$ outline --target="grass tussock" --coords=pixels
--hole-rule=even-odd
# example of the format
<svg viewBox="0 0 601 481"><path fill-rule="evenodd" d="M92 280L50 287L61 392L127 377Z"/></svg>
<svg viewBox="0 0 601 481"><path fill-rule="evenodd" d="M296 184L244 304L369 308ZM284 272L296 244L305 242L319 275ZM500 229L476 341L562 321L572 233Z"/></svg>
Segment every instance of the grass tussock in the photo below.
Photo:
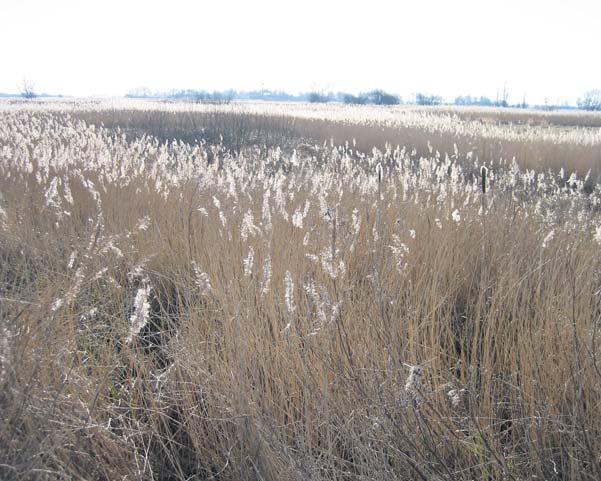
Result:
<svg viewBox="0 0 601 481"><path fill-rule="evenodd" d="M261 480L347 480L598 479L601 475L601 367L599 363L599 187L586 188L584 178L551 170L534 173L509 162L487 163L489 184L483 195L477 159L467 152L422 156L404 149L374 151L367 156L348 147L314 147L314 152L245 146L234 152L221 145L162 142L147 134L131 139L59 113L3 112L0 119L0 472L2 479Z"/></svg>

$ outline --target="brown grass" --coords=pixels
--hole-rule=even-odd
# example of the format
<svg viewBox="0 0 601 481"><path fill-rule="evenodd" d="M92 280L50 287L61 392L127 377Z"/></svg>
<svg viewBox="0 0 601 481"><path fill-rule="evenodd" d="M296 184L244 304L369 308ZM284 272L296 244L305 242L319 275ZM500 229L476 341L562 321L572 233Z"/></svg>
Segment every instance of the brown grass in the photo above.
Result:
<svg viewBox="0 0 601 481"><path fill-rule="evenodd" d="M597 128L601 127L601 116L599 112L578 110L543 110L508 108L497 108L470 106L439 106L428 108L429 107L421 108L428 112L428 109L438 112L448 112L459 116L464 119L488 121L495 123L506 123L549 126L550 125L565 127L584 127Z"/></svg>
<svg viewBox="0 0 601 481"><path fill-rule="evenodd" d="M589 233L598 221L585 194L546 195L504 188L500 170L487 200L465 187L470 177L460 171L456 182L447 171L439 183L398 152L385 163L382 185L374 179L377 157L361 162L337 149L320 151L321 163L251 149L234 156L215 149L211 165L204 149L192 152L176 145L164 150L174 167L194 154L196 170L165 190L158 189L150 172L111 177L134 158L150 167L159 164L159 154L143 150L106 132L82 133L84 126L59 117L29 116L46 133L19 135L16 128L31 122L3 117L0 144L11 147L2 153L0 255L0 316L3 335L0 395L0 475L3 479L144 480L344 480L599 479L601 446L600 380L598 364L599 248ZM126 342L133 299L140 280L131 274L137 265L152 285L149 322L130 344ZM301 228L284 219L276 199L280 189L288 215L312 202ZM60 177L61 210L48 205L46 194L53 177ZM77 295L54 311L52 305L76 284L78 271L83 279ZM345 265L334 279L323 264L327 252ZM423 376L413 391L405 388L411 366L421 365ZM285 272L293 277L295 311L286 308ZM245 238L240 229L249 210L260 231ZM210 278L211 292L198 287L192 262ZM266 185L270 187L271 228L261 213ZM265 258L271 258L272 276L269 290L263 294ZM254 274L244 276L243 260L253 246ZM49 151L63 162L46 169L43 159ZM79 181L80 176L93 181L101 202ZM65 201L64 182L70 183L74 206ZM147 230L137 229L144 215L151 219ZM19 162L34 161L31 174ZM449 195L436 201L443 183ZM329 214L318 208L321 194ZM460 222L453 221L452 210L459 209ZM72 125L78 135L60 129ZM458 392L455 405L447 393ZM356 232L353 216L362 219ZM228 221L222 227L219 209ZM69 268L72 251L79 253ZM321 258L316 264L306 254Z"/></svg>
<svg viewBox="0 0 601 481"><path fill-rule="evenodd" d="M501 158L510 161L514 158L522 168L535 170L560 169L585 175L589 169L595 178L601 173L601 144L589 145L566 141L556 142L533 135L529 139L488 138L474 134L425 130L417 127L401 127L373 122L360 123L335 121L325 118L309 119L296 116L293 110L289 115L250 113L236 110L236 105L225 109L197 112L178 112L118 109L94 111L76 111L74 115L91 123L112 128L119 127L133 137L146 133L167 141L176 139L191 143L203 139L211 143L222 143L236 150L256 144L289 150L302 142L322 144L326 142L336 145L354 144L359 151L371 152L374 147L383 150L389 145L415 149L417 156L429 157L430 149L452 155L456 146L461 153L473 152L480 162L498 162ZM457 115L461 119L482 123L483 129L490 125L512 125L525 124L568 134L575 128L598 130L601 120L598 114L561 114L495 109L432 108L422 110L430 115Z"/></svg>

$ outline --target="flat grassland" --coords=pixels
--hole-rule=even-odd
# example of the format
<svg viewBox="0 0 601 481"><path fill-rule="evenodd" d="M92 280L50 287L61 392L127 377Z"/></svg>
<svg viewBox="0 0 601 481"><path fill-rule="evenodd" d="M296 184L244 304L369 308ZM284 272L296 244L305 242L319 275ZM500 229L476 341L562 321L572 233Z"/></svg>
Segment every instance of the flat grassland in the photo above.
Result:
<svg viewBox="0 0 601 481"><path fill-rule="evenodd" d="M248 103L215 106L143 101L0 102L0 478L10 480L482 480L584 480L601 479L601 324L601 115L513 110Z"/></svg>

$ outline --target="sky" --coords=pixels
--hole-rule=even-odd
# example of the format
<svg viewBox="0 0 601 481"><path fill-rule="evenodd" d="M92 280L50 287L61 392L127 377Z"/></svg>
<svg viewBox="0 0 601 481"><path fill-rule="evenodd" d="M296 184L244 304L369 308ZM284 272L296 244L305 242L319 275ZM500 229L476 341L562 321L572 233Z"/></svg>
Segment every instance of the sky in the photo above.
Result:
<svg viewBox="0 0 601 481"><path fill-rule="evenodd" d="M0 92L19 92L25 79L35 86L35 91L76 96L120 96L135 88L146 87L151 90L194 89L219 90L279 89L295 92L316 90L357 92L381 88L408 98L419 92L438 94L449 100L458 95L488 96L494 98L506 86L511 102L520 102L524 96L531 103L574 101L589 89L601 88L601 0L445 0L393 1L371 0L366 2L315 0L292 1L280 0L155 1L121 0L0 0Z"/></svg>

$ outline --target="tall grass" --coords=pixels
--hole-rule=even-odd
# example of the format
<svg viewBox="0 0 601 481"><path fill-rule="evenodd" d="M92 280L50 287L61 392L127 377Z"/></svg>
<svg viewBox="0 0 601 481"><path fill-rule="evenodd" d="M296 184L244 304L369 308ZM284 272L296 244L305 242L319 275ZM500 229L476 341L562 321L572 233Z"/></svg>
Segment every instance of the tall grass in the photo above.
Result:
<svg viewBox="0 0 601 481"><path fill-rule="evenodd" d="M216 107L196 107L177 104L160 107L144 104L137 106L129 104L115 108L101 106L78 106L72 114L88 122L112 128L120 128L131 136L150 134L166 142L175 139L191 142L203 139L211 143L221 143L236 150L254 145L261 145L289 150L301 142L310 144L327 142L336 145L353 144L359 151L370 152L374 147L383 151L388 144L415 150L417 155L426 157L435 152L453 154L456 149L465 153L470 152L482 162L510 161L514 158L522 168L539 170L563 168L584 175L590 170L596 179L601 171L601 117L597 114L561 114L495 109L471 109L388 107L371 107L240 104Z"/></svg>
<svg viewBox="0 0 601 481"><path fill-rule="evenodd" d="M163 142L145 134L131 139L58 113L3 112L0 121L0 331L0 473L4 479L267 480L343 480L599 479L601 443L599 340L599 187L585 190L583 178L552 171L533 173L510 163L497 163L488 171L489 187L483 195L475 157L464 152L421 157L403 149L363 154L348 147L315 147L318 153L242 147L235 153L221 145Z"/></svg>

